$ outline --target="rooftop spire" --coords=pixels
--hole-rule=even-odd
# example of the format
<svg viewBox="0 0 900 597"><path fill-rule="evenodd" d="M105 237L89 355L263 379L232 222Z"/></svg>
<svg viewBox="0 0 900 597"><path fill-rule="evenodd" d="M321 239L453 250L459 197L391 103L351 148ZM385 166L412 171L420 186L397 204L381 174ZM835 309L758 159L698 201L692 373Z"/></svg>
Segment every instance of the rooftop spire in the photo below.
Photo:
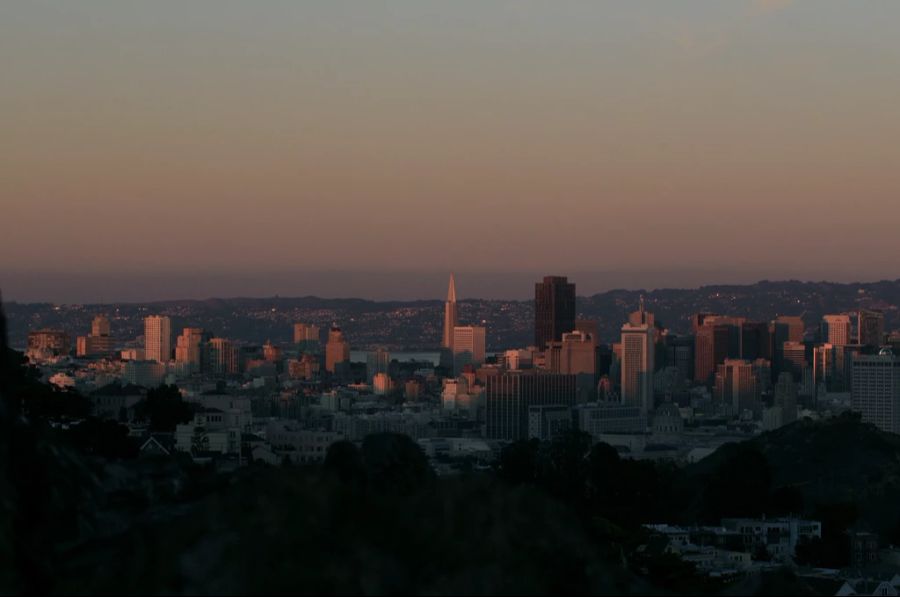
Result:
<svg viewBox="0 0 900 597"><path fill-rule="evenodd" d="M448 291L447 302L456 303L456 297L455 280L452 272L450 275Z"/></svg>

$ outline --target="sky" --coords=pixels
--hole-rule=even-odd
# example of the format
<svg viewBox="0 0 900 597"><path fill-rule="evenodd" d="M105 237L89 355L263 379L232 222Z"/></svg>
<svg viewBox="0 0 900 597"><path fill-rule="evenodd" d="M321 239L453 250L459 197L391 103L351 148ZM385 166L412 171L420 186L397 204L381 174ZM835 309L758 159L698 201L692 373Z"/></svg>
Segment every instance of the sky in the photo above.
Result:
<svg viewBox="0 0 900 597"><path fill-rule="evenodd" d="M568 274L586 288L682 286L788 278L846 281L900 278L900 35L900 3L890 0L856 3L826 0L594 1L233 1L32 0L0 4L0 287L5 299L75 301L239 295L304 294L398 298L440 297L448 271L471 275L470 295L522 297L534 292L528 280L543 274Z"/></svg>

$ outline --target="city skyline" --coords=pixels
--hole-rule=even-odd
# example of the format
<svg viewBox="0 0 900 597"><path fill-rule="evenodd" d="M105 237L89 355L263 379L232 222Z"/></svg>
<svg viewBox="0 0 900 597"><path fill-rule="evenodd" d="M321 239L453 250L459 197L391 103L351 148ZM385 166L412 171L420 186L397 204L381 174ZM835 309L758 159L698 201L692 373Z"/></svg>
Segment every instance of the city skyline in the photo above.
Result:
<svg viewBox="0 0 900 597"><path fill-rule="evenodd" d="M0 594L635 595L900 595L900 81L900 3L817 0L422 1L168 0L33 0L0 3L0 487Z"/></svg>

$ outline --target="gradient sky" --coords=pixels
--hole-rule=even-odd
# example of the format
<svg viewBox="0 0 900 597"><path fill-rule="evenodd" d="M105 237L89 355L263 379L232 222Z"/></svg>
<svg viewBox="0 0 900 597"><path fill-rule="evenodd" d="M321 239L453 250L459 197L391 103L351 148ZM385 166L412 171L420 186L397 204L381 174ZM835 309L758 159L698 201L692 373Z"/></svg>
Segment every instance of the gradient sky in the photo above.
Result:
<svg viewBox="0 0 900 597"><path fill-rule="evenodd" d="M685 271L684 285L788 276L842 280L900 278L900 2L786 1L629 2L462 1L314 2L32 0L0 4L0 286L8 298L61 300L79 284L52 272L113 276L223 274L337 270L440 272L648 272L642 284L678 286L677 272ZM195 291L206 296L227 291L213 285Z"/></svg>

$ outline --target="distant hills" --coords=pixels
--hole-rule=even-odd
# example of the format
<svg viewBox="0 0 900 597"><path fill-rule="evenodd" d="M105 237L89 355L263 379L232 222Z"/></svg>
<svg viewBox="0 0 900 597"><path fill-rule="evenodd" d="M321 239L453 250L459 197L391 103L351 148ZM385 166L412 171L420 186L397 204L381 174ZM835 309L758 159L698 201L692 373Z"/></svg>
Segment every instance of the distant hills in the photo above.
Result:
<svg viewBox="0 0 900 597"><path fill-rule="evenodd" d="M176 330L188 325L203 327L221 335L248 342L290 342L293 321L311 322L326 328L335 322L343 328L353 347L363 349L382 344L394 350L432 350L440 345L443 301L373 301L361 299L332 299L309 297L236 298L162 301L147 303L117 303L105 305L55 305L47 303L10 303L6 305L11 345L23 348L28 330L54 326L68 331L74 337L88 332L91 318L99 312L112 316L113 332L118 338L131 340L142 334L141 319L151 313L170 315ZM641 295L660 322L677 332L688 332L690 315L702 310L767 321L778 315L803 315L810 333L824 314L864 307L884 310L888 330L900 327L900 280L850 284L794 281L764 281L747 285L713 285L692 289L614 290L578 299L579 317L598 319L601 341L614 341L627 313L636 308ZM533 342L533 301L469 299L460 302L461 322L487 325L489 350L526 345Z"/></svg>

